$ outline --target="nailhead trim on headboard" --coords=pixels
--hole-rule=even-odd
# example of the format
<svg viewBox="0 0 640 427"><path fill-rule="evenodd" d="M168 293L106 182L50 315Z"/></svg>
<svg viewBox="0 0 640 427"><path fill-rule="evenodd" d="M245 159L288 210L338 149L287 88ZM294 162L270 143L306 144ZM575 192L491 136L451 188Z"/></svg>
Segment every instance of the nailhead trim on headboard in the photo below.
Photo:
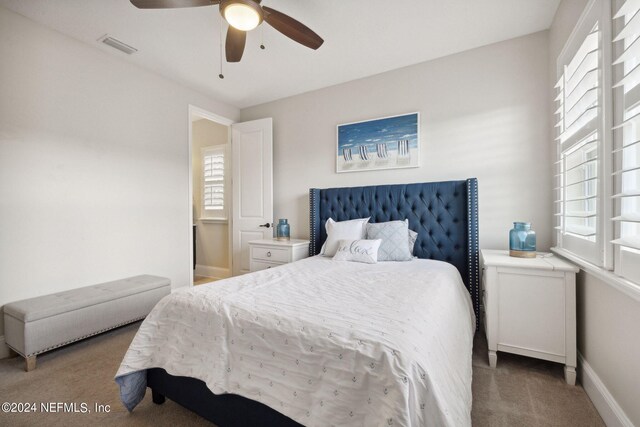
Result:
<svg viewBox="0 0 640 427"><path fill-rule="evenodd" d="M467 193L468 199L467 203L468 213L468 242L469 276L469 290L472 297L476 319L476 332L480 328L480 299L479 290L480 286L479 267L479 249L478 226L478 196L477 179L467 179Z"/></svg>
<svg viewBox="0 0 640 427"><path fill-rule="evenodd" d="M316 255L316 251L315 251L317 239L319 238L317 231L316 223L319 221L318 215L319 213L319 189L309 189L310 205L310 235L309 256L313 256Z"/></svg>

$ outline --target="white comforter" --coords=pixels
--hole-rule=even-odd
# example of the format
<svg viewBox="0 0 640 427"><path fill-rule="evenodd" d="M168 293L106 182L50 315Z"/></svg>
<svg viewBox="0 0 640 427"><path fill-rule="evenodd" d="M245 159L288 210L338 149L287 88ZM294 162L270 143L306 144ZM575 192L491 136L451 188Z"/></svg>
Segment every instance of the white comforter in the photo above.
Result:
<svg viewBox="0 0 640 427"><path fill-rule="evenodd" d="M141 326L122 362L115 379L123 386L130 375L154 367L161 367L173 375L194 377L204 381L213 393L235 393L263 403L307 426L349 425L358 426L471 426L471 358L475 319L470 298L457 271L452 265L437 261L384 262L372 265L314 257L280 267L175 292L160 301ZM145 393L143 384L137 393Z"/></svg>

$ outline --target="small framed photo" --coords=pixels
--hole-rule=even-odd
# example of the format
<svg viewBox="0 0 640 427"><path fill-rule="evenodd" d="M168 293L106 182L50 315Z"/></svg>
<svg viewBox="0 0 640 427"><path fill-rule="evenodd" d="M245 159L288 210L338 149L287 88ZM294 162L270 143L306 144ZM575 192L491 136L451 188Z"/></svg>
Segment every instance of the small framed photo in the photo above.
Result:
<svg viewBox="0 0 640 427"><path fill-rule="evenodd" d="M336 173L389 169L419 167L420 154L419 133L420 114L416 112L407 114L385 117L358 122L337 125L337 159Z"/></svg>

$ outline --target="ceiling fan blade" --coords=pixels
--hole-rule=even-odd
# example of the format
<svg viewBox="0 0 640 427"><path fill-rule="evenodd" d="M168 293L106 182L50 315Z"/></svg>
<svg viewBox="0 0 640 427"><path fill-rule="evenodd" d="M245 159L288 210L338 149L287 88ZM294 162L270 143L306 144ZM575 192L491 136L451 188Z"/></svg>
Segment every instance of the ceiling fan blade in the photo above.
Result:
<svg viewBox="0 0 640 427"><path fill-rule="evenodd" d="M324 40L309 28L289 16L271 8L263 6L262 8L264 12L264 19L267 23L286 36L295 41L305 46L315 50L319 48L323 44Z"/></svg>
<svg viewBox="0 0 640 427"><path fill-rule="evenodd" d="M154 9L177 8L183 8L205 6L215 5L220 3L220 0L129 0L136 7L140 9Z"/></svg>
<svg viewBox="0 0 640 427"><path fill-rule="evenodd" d="M245 46L246 40L246 32L235 28L231 26L229 26L227 33L225 45L226 58L227 62L239 62L242 58Z"/></svg>

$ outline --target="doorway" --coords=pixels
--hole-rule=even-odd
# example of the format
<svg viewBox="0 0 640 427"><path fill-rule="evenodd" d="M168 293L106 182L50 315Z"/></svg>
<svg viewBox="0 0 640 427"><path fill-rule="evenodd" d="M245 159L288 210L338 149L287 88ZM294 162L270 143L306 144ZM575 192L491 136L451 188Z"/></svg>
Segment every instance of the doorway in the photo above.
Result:
<svg viewBox="0 0 640 427"><path fill-rule="evenodd" d="M189 134L191 161L190 187L192 212L191 237L191 251L191 285L199 285L226 278L231 276L232 256L230 239L231 197L231 157L230 143L231 121L195 107L189 106L190 125Z"/></svg>

